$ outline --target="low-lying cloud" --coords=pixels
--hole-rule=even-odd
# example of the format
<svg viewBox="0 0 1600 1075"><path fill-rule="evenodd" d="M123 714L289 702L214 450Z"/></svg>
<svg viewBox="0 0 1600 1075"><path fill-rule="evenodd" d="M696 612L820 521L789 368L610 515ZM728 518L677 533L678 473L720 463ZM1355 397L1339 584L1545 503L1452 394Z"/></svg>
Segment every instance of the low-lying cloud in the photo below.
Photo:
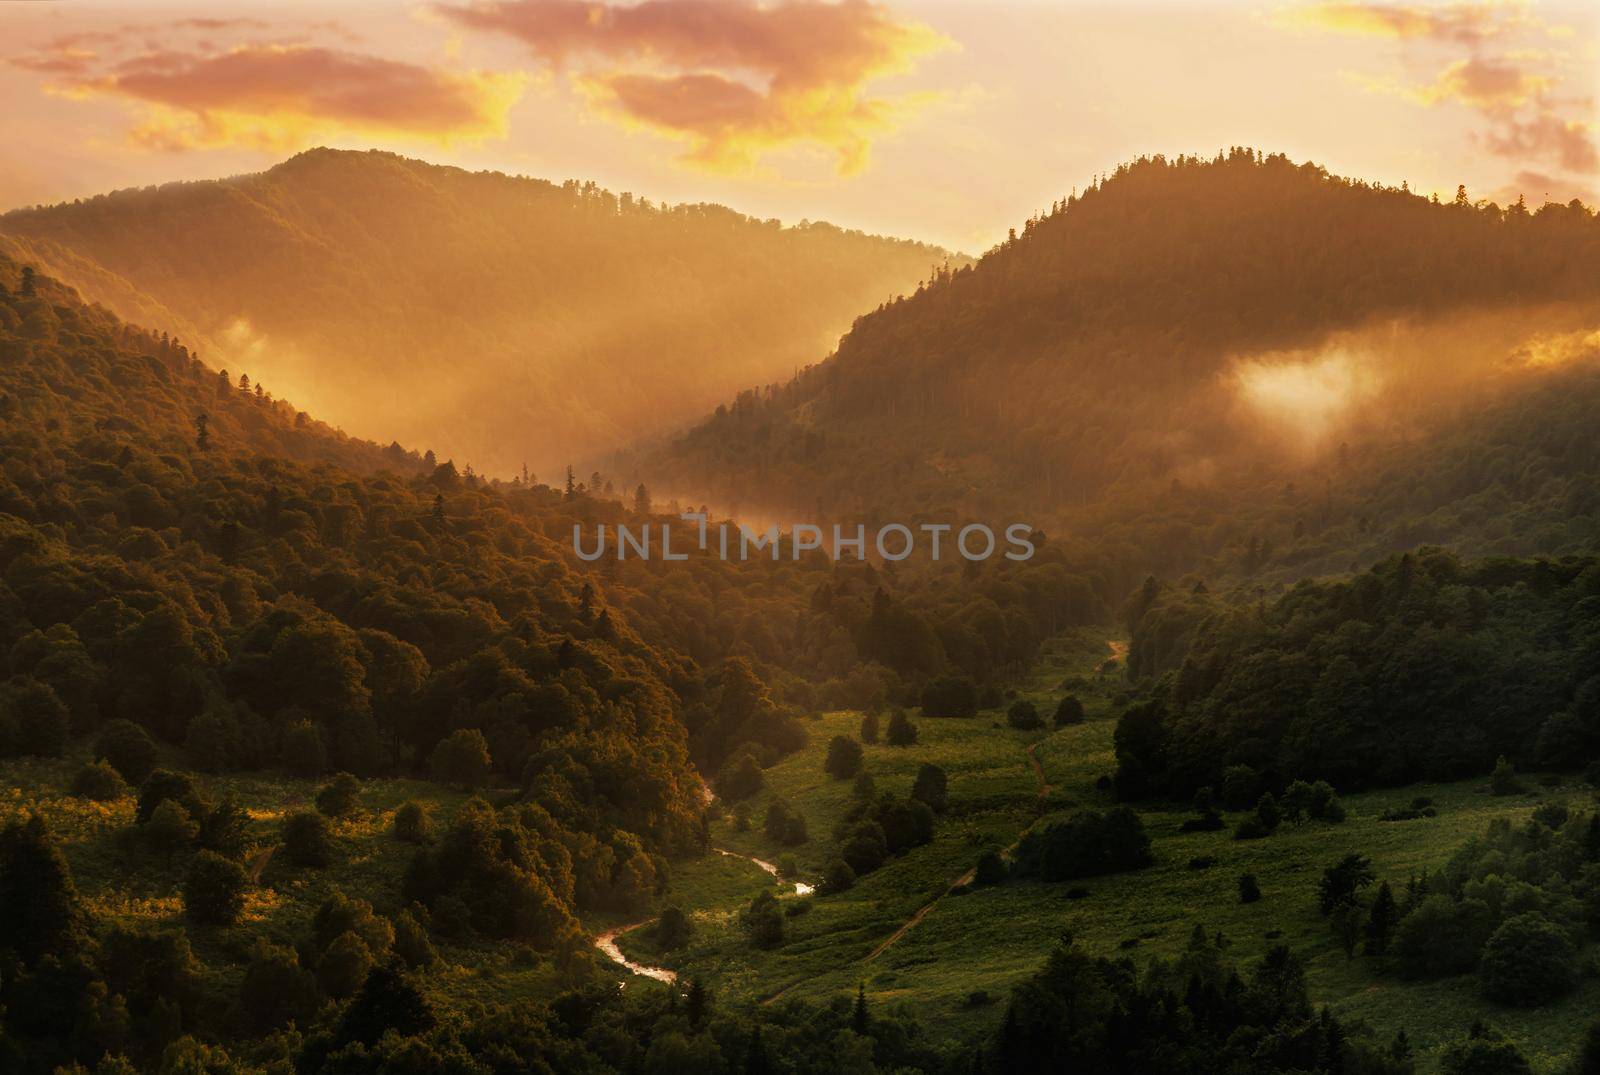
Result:
<svg viewBox="0 0 1600 1075"><path fill-rule="evenodd" d="M771 150L794 145L820 146L835 155L839 172L851 173L863 166L872 139L887 130L922 98L873 96L867 88L874 79L907 69L915 58L949 45L928 27L897 18L887 7L869 0L785 0L766 6L747 0L646 0L633 6L583 0L483 0L478 3L437 7L445 18L470 30L504 36L519 42L549 69L566 71L606 116L686 142L689 161L717 170L744 171Z"/></svg>

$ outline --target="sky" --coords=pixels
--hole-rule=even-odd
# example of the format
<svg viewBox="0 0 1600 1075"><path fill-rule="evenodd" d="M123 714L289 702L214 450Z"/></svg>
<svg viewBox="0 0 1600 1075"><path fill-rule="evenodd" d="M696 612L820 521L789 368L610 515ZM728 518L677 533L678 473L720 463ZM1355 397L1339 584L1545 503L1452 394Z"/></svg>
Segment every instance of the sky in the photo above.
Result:
<svg viewBox="0 0 1600 1075"><path fill-rule="evenodd" d="M979 253L1053 201L1140 154L1206 154L1240 144L1318 162L1336 173L1453 197L1459 183L1474 199L1596 202L1600 184L1600 3L1578 2L1211 2L832 0L460 0L407 4L331 0L228 4L28 0L0 4L0 208L61 201L124 187L259 171L311 145L387 149L432 161L553 179L583 178L660 202L712 201L789 223L811 218Z"/></svg>

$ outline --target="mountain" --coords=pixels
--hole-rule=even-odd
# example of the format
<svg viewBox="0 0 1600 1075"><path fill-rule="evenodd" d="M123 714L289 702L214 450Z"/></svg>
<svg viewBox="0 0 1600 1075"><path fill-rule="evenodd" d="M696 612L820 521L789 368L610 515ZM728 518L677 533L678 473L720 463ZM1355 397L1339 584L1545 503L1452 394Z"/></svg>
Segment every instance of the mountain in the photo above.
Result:
<svg viewBox="0 0 1600 1075"><path fill-rule="evenodd" d="M941 272L915 294L862 317L833 354L782 386L744 392L688 433L617 460L673 488L694 488L730 510L801 512L810 518L952 516L998 520L1018 516L1091 535L1142 523L1141 554L1151 566L1192 567L1248 529L1249 515L1294 489L1321 491L1339 457L1384 450L1450 426L1486 400L1516 390L1593 345L1600 318L1600 223L1583 205L1508 208L1431 200L1406 191L1338 178L1316 166L1242 149L1211 159L1145 157L1057 204L970 267ZM1213 502L1210 532L1160 533L1175 499Z"/></svg>
<svg viewBox="0 0 1600 1075"><path fill-rule="evenodd" d="M13 254L58 276L126 318L166 329L192 342L211 362L298 398L321 417L353 431L426 447L488 473L510 476L528 463L551 468L628 439L674 426L741 387L784 377L832 345L856 315L924 278L949 256L938 248L810 223L787 227L712 205L658 206L585 183L561 183L435 166L387 153L308 150L262 174L117 192L84 201L7 213L0 226Z"/></svg>

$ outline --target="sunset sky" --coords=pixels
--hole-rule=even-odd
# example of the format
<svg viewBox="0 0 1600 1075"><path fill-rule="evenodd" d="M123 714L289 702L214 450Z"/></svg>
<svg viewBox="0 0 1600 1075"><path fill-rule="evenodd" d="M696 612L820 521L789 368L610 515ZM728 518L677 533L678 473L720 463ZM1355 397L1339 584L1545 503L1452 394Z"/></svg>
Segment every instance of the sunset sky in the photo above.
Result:
<svg viewBox="0 0 1600 1075"><path fill-rule="evenodd" d="M661 201L717 201L760 216L822 219L979 252L1054 199L1139 153L1203 152L1241 143L1318 161L1338 172L1450 195L1463 182L1473 197L1594 200L1600 181L1596 98L1600 96L1600 4L1582 3L1107 3L749 0L458 0L410 5L342 2L215 5L47 1L0 4L5 151L0 158L0 207L68 199L120 187L259 170L307 146L380 147L435 161L557 179L580 178Z"/></svg>

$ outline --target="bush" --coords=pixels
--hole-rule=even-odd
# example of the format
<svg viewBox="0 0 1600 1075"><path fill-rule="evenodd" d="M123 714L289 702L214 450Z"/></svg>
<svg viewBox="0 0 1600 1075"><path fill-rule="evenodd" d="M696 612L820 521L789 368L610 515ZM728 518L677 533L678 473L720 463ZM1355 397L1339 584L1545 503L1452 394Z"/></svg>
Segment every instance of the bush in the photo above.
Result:
<svg viewBox="0 0 1600 1075"><path fill-rule="evenodd" d="M361 787L359 779L347 772L342 772L335 775L330 782L318 791L315 800L317 810L328 817L337 818L346 816L354 812L358 801Z"/></svg>
<svg viewBox="0 0 1600 1075"><path fill-rule="evenodd" d="M783 944L785 926L783 914L776 898L769 890L756 896L741 915L743 925L753 944L760 948L772 948Z"/></svg>
<svg viewBox="0 0 1600 1075"><path fill-rule="evenodd" d="M437 781L462 787L477 788L487 781L491 767L491 759L487 741L479 729L458 729L436 745L429 759L430 770Z"/></svg>
<svg viewBox="0 0 1600 1075"><path fill-rule="evenodd" d="M1018 699L1009 706L1007 712L1007 722L1013 728L1019 730L1035 730L1043 727L1044 723L1033 702L1025 699Z"/></svg>
<svg viewBox="0 0 1600 1075"><path fill-rule="evenodd" d="M73 795L98 802L110 802L121 798L129 792L128 786L116 769L104 760L87 763L76 774L72 787Z"/></svg>
<svg viewBox="0 0 1600 1075"><path fill-rule="evenodd" d="M862 820L851 829L841 847L840 854L858 877L877 869L888 856L888 843L883 827L874 820Z"/></svg>
<svg viewBox="0 0 1600 1075"><path fill-rule="evenodd" d="M282 826L283 853L292 864L303 867L325 867L334 860L334 847L331 830L327 821L322 815L313 812L301 811L287 817Z"/></svg>
<svg viewBox="0 0 1600 1075"><path fill-rule="evenodd" d="M977 862L973 879L975 884L985 886L998 884L1004 881L1007 875L1007 868L1003 858L998 850L991 848L981 853Z"/></svg>
<svg viewBox="0 0 1600 1075"><path fill-rule="evenodd" d="M158 753L155 743L144 729L131 721L119 719L107 724L95 742L95 757L107 762L131 785L137 786L144 782L156 768Z"/></svg>
<svg viewBox="0 0 1600 1075"><path fill-rule="evenodd" d="M1484 1033L1476 1028L1467 1038L1448 1043L1442 1050L1440 1071L1445 1075L1530 1075L1532 1069L1516 1046L1493 1033Z"/></svg>
<svg viewBox="0 0 1600 1075"><path fill-rule="evenodd" d="M1256 811L1256 820L1259 826L1268 833L1275 831L1280 823L1282 815L1275 798L1268 792L1263 794L1257 804Z"/></svg>
<svg viewBox="0 0 1600 1075"><path fill-rule="evenodd" d="M281 756L284 768L293 774L306 779L314 779L323 775L328 768L326 743L321 729L310 721L302 719L289 725L284 734L281 746Z"/></svg>
<svg viewBox="0 0 1600 1075"><path fill-rule="evenodd" d="M1233 765L1224 770L1221 791L1222 802L1228 810L1242 810L1248 808L1250 804L1257 801L1261 793L1259 776L1254 769L1247 765Z"/></svg>
<svg viewBox="0 0 1600 1075"><path fill-rule="evenodd" d="M361 986L373 966L372 954L363 940L353 932L346 932L336 938L322 955L317 964L317 979L323 990L334 999L350 998Z"/></svg>
<svg viewBox="0 0 1600 1075"><path fill-rule="evenodd" d="M1239 901L1243 904L1248 904L1256 902L1262 898L1262 894L1255 876L1251 873L1244 873L1239 876L1237 882Z"/></svg>
<svg viewBox="0 0 1600 1075"><path fill-rule="evenodd" d="M68 710L51 686L27 676L18 676L0 685L0 746L9 755L59 757L64 753L68 737L70 718Z"/></svg>
<svg viewBox="0 0 1600 1075"><path fill-rule="evenodd" d="M936 813L943 814L948 808L948 777L941 767L925 763L919 767L911 794L912 798L925 804Z"/></svg>
<svg viewBox="0 0 1600 1075"><path fill-rule="evenodd" d="M410 910L403 910L394 918L394 936L393 949L407 967L414 970L431 965L437 960L437 953L423 925Z"/></svg>
<svg viewBox="0 0 1600 1075"><path fill-rule="evenodd" d="M1481 957L1479 972L1485 994L1498 1003L1532 1006L1552 1000L1570 991L1576 982L1577 952L1566 933L1539 913L1523 913L1507 920L1491 935Z"/></svg>
<svg viewBox="0 0 1600 1075"><path fill-rule="evenodd" d="M1252 840L1265 838L1270 835L1270 831L1261 825L1260 821L1253 816L1241 820L1235 828L1233 838L1237 840Z"/></svg>
<svg viewBox="0 0 1600 1075"><path fill-rule="evenodd" d="M153 850L165 856L169 863L174 854L189 847L198 835L199 826L182 806L172 800L164 800L159 803L149 819L140 828L142 837Z"/></svg>
<svg viewBox="0 0 1600 1075"><path fill-rule="evenodd" d="M1401 974L1412 979L1430 979L1469 972L1478 964L1481 951L1487 941L1492 917L1489 907L1480 900L1453 901L1448 895L1436 894L1426 898L1413 910L1402 918L1394 933L1391 948Z"/></svg>
<svg viewBox="0 0 1600 1075"><path fill-rule="evenodd" d="M240 989L238 1011L245 1026L253 1034L264 1035L294 1022L308 1023L318 1004L317 988L314 977L300 965L298 956L292 948L276 946L258 937L256 950L246 969Z"/></svg>
<svg viewBox="0 0 1600 1075"><path fill-rule="evenodd" d="M835 779L846 779L855 775L861 767L863 752L861 745L856 741L844 736L834 736L829 744L824 767L826 772Z"/></svg>
<svg viewBox="0 0 1600 1075"><path fill-rule="evenodd" d="M932 681L924 687L921 697L921 706L924 717L970 717L978 712L978 692L975 682L967 676L942 676Z"/></svg>
<svg viewBox="0 0 1600 1075"><path fill-rule="evenodd" d="M880 737L880 723L878 713L869 711L862 719L860 730L860 740L866 744L876 744Z"/></svg>
<svg viewBox="0 0 1600 1075"><path fill-rule="evenodd" d="M1085 719L1085 711L1081 702L1074 696L1069 695L1062 698L1055 709L1053 723L1056 728L1082 723Z"/></svg>
<svg viewBox="0 0 1600 1075"><path fill-rule="evenodd" d="M897 709L891 716L887 729L886 740L889 745L899 747L914 745L917 741L918 737L917 729L904 710Z"/></svg>
<svg viewBox="0 0 1600 1075"><path fill-rule="evenodd" d="M1514 768L1505 756L1500 756L1490 776L1490 791L1493 796L1508 796L1522 793L1525 789Z"/></svg>
<svg viewBox="0 0 1600 1075"><path fill-rule="evenodd" d="M764 775L755 757L747 751L729 760L718 773L715 782L715 789L718 796L731 803L745 799L757 793L764 785Z"/></svg>
<svg viewBox="0 0 1600 1075"><path fill-rule="evenodd" d="M692 936L692 925L682 908L676 905L670 905L664 908L653 929L653 933L656 943L661 949L669 951L683 947Z"/></svg>
<svg viewBox="0 0 1600 1075"><path fill-rule="evenodd" d="M432 821L426 805L410 800L400 805L394 816L393 829L395 837L404 842L419 845L429 843L432 838Z"/></svg>
<svg viewBox="0 0 1600 1075"><path fill-rule="evenodd" d="M230 925L236 922L243 909L248 879L242 867L236 862L210 851L200 851L193 860L182 892L185 914L196 922L213 925Z"/></svg>
<svg viewBox="0 0 1600 1075"><path fill-rule="evenodd" d="M1139 869L1153 861L1150 840L1138 815L1128 807L1117 807L1104 814L1087 811L1065 821L1030 830L1018 844L1013 870L1018 876L1057 881Z"/></svg>
<svg viewBox="0 0 1600 1075"><path fill-rule="evenodd" d="M203 817L209 810L209 805L191 778L186 774L160 769L151 773L140 787L135 815L136 823L147 822L161 803L170 800L180 804L192 818Z"/></svg>
<svg viewBox="0 0 1600 1075"><path fill-rule="evenodd" d="M775 797L769 805L764 819L764 830L769 839L786 846L794 846L804 843L808 838L807 827L804 817L784 800Z"/></svg>
<svg viewBox="0 0 1600 1075"><path fill-rule="evenodd" d="M826 866L821 882L820 889L823 894L831 894L845 891L852 887L856 879L855 870L842 858L835 858Z"/></svg>

